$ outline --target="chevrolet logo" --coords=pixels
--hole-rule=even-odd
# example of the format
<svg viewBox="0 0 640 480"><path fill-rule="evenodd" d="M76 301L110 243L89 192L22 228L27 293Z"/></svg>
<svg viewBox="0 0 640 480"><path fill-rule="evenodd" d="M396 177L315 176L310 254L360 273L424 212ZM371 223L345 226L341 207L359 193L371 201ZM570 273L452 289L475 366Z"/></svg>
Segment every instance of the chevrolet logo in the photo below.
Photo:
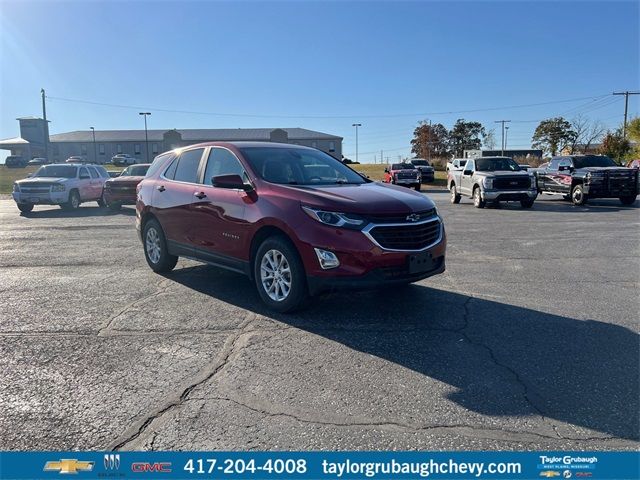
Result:
<svg viewBox="0 0 640 480"><path fill-rule="evenodd" d="M59 461L48 461L44 467L44 471L56 471L62 474L76 474L80 471L90 471L93 469L94 463L93 461L81 461L74 459L62 459Z"/></svg>
<svg viewBox="0 0 640 480"><path fill-rule="evenodd" d="M542 477L551 478L555 477L560 476L560 473L555 471L549 470L548 470L541 472L539 475Z"/></svg>
<svg viewBox="0 0 640 480"><path fill-rule="evenodd" d="M406 219L408 221L414 222L420 220L420 215L415 213L407 216Z"/></svg>

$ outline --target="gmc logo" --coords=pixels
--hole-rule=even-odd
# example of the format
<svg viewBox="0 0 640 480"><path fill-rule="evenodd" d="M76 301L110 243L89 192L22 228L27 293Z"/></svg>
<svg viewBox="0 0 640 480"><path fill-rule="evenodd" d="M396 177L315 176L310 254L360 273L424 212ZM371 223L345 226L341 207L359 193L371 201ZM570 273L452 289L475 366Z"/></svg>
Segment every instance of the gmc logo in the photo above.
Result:
<svg viewBox="0 0 640 480"><path fill-rule="evenodd" d="M157 462L153 463L145 462L134 462L131 466L131 470L138 473L145 472L159 472L168 473L172 471L170 462Z"/></svg>

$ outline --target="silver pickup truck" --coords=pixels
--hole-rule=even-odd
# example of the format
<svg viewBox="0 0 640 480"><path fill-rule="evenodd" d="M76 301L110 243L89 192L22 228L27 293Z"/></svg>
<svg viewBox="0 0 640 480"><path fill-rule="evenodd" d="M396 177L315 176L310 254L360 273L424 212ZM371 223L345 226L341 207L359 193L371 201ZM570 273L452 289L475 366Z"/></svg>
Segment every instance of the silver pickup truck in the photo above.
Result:
<svg viewBox="0 0 640 480"><path fill-rule="evenodd" d="M521 169L517 163L508 157L481 157L468 160L463 170L450 170L448 174L447 183L448 188L451 193L451 202L456 204L460 202L462 196L471 197L476 208L483 208L489 201L497 207L501 201L520 201L522 208L531 208L538 194L535 177L528 172Z"/></svg>

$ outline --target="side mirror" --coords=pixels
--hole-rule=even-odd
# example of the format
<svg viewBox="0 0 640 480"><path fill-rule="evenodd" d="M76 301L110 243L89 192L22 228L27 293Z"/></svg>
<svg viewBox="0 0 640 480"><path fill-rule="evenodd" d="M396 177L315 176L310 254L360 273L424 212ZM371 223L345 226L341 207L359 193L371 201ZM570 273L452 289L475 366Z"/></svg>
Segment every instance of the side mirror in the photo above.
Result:
<svg viewBox="0 0 640 480"><path fill-rule="evenodd" d="M389 173L389 169L387 168L385 168L384 171L384 173Z"/></svg>
<svg viewBox="0 0 640 480"><path fill-rule="evenodd" d="M252 191L253 187L249 184L245 184L241 176L236 174L226 175L215 176L211 178L212 185L217 188L234 189L238 189L246 191Z"/></svg>

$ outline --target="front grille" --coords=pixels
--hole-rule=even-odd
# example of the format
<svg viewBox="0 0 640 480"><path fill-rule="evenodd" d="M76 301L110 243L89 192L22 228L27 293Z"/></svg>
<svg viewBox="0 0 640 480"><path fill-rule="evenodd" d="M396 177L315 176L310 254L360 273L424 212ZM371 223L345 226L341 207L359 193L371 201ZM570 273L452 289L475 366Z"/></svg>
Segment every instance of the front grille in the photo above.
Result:
<svg viewBox="0 0 640 480"><path fill-rule="evenodd" d="M384 223L403 223L408 222L407 216L412 215L418 215L418 219L413 221L421 221L433 217L436 213L435 209L426 210L417 212L410 212L405 214L389 215L377 214L373 214L365 215L366 219L371 223L379 224Z"/></svg>
<svg viewBox="0 0 640 480"><path fill-rule="evenodd" d="M400 179L413 179L417 178L417 173L409 172L405 173L401 172L397 174L397 178Z"/></svg>
<svg viewBox="0 0 640 480"><path fill-rule="evenodd" d="M135 193L137 187L133 186L114 186L110 185L107 187L109 191L119 193Z"/></svg>
<svg viewBox="0 0 640 480"><path fill-rule="evenodd" d="M441 234L441 223L439 219L434 220L419 224L410 224L387 226L381 225L375 226L368 232L371 236L382 248L394 250L421 250L436 242Z"/></svg>
<svg viewBox="0 0 640 480"><path fill-rule="evenodd" d="M25 193L36 194L49 193L53 183L47 182L38 182L36 183L24 183L19 185L20 192Z"/></svg>
<svg viewBox="0 0 640 480"><path fill-rule="evenodd" d="M517 177L495 178L493 182L493 188L499 190L513 190L528 189L531 184L531 180L527 175L522 177Z"/></svg>

